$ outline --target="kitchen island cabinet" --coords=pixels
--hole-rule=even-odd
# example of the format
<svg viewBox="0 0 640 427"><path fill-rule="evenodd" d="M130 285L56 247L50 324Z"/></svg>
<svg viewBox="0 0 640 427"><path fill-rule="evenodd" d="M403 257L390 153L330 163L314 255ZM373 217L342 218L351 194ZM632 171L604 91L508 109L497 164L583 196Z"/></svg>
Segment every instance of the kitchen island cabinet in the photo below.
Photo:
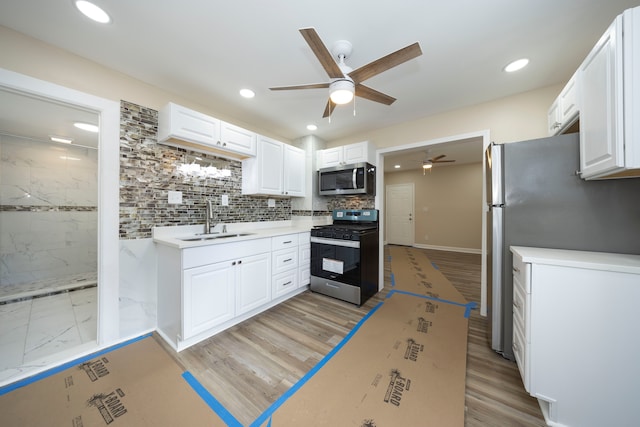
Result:
<svg viewBox="0 0 640 427"><path fill-rule="evenodd" d="M640 342L638 338L638 302L640 298L640 256L513 246L514 297L513 301L514 331L513 348L526 390L539 401L545 419L549 425L568 426L640 425L640 414L637 410L637 382L640 377Z"/></svg>

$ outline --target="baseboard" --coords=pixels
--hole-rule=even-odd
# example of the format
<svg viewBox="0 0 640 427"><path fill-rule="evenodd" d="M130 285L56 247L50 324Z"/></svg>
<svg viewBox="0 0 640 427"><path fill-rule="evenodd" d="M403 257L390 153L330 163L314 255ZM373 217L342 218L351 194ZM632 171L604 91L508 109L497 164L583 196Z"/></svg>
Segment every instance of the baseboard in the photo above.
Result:
<svg viewBox="0 0 640 427"><path fill-rule="evenodd" d="M455 252L475 254L482 254L482 249L466 248L453 247L441 246L429 245L419 244L415 244L411 246L420 249L426 249L444 251Z"/></svg>

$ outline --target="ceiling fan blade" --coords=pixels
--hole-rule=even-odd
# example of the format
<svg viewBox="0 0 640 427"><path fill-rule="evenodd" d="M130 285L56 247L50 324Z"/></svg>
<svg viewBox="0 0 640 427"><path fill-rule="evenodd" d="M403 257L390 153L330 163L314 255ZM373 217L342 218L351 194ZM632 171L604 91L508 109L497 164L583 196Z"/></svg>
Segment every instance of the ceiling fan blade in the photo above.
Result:
<svg viewBox="0 0 640 427"><path fill-rule="evenodd" d="M359 68L347 74L354 80L355 84L364 81L387 70L423 54L418 43L417 42L383 57Z"/></svg>
<svg viewBox="0 0 640 427"><path fill-rule="evenodd" d="M440 163L455 162L455 160L440 160L436 161L432 161L432 163Z"/></svg>
<svg viewBox="0 0 640 427"><path fill-rule="evenodd" d="M336 106L337 105L330 100L332 99L328 99L323 115L323 119L324 118L331 116L331 115L334 110Z"/></svg>
<svg viewBox="0 0 640 427"><path fill-rule="evenodd" d="M391 105L397 99L390 96L366 86L361 84L357 84L355 88L355 95L372 101L381 103L387 105Z"/></svg>
<svg viewBox="0 0 640 427"><path fill-rule="evenodd" d="M437 161L442 158L446 157L446 155L441 155L428 159L433 162L433 161Z"/></svg>
<svg viewBox="0 0 640 427"><path fill-rule="evenodd" d="M299 30L325 70L330 78L343 78L344 74L341 70L329 51L320 38L314 28L304 28Z"/></svg>
<svg viewBox="0 0 640 427"><path fill-rule="evenodd" d="M268 89L276 91L281 90L289 90L308 89L329 88L329 83L320 83L316 84L296 85L291 86L275 87L270 88Z"/></svg>

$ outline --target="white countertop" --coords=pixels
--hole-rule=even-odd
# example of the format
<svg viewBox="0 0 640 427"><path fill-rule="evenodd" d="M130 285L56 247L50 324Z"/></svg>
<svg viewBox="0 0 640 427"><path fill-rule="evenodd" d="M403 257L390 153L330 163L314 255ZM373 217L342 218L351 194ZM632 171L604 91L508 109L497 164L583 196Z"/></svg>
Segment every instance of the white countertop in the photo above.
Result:
<svg viewBox="0 0 640 427"><path fill-rule="evenodd" d="M515 246L511 246L511 252L520 256L525 263L553 265L597 270L614 271L635 274L640 274L640 255L621 254L611 253L582 251L542 248Z"/></svg>
<svg viewBox="0 0 640 427"><path fill-rule="evenodd" d="M251 233L250 235L234 237L205 240L189 241L181 240L185 238L196 237L204 232L202 224L182 226L158 227L153 227L153 241L157 243L181 249L204 246L213 245L271 237L295 233L309 232L313 226L325 224L331 222L331 217L318 217L316 218L308 218L285 221L238 223L225 224L227 228L227 234L244 233ZM219 224L212 230L216 233L222 233L222 224Z"/></svg>

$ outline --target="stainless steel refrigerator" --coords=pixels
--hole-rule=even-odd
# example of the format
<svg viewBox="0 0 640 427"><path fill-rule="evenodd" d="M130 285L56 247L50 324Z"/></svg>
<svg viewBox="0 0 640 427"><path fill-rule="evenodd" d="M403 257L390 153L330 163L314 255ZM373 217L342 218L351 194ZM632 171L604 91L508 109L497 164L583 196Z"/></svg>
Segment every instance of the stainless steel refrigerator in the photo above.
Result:
<svg viewBox="0 0 640 427"><path fill-rule="evenodd" d="M548 138L496 145L492 144L486 151L488 211L487 215L488 329L489 341L492 349L513 360L512 339L512 257L510 246L525 246L619 253L640 254L640 178L594 181L585 181L575 174L579 169L579 137L577 133Z"/></svg>

